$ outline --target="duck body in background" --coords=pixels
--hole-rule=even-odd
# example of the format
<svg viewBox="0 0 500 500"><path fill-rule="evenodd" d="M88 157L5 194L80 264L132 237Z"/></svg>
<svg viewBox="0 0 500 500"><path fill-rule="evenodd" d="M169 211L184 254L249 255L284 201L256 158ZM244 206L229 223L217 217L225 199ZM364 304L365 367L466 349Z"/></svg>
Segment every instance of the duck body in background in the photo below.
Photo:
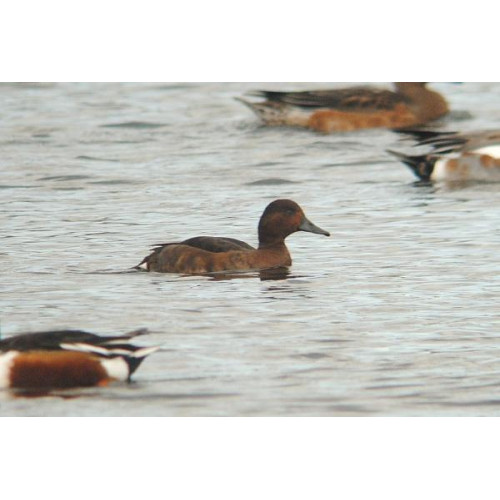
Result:
<svg viewBox="0 0 500 500"><path fill-rule="evenodd" d="M272 91L255 91L247 94L265 99L260 102L253 102L243 98L237 98L254 111L266 125L277 126L281 125L302 127L325 133L350 131L359 129L374 128L398 129L418 126L441 117L448 113L449 107L443 96L435 91L428 89L425 82L395 82L395 91L363 86L325 90L288 92Z"/></svg>

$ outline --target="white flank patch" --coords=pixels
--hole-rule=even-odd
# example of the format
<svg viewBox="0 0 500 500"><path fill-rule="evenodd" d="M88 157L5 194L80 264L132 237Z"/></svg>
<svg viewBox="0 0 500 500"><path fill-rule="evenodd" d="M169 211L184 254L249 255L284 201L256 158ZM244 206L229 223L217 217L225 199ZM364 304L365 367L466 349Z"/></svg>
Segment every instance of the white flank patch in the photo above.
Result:
<svg viewBox="0 0 500 500"><path fill-rule="evenodd" d="M445 180L448 176L446 169L446 164L447 160L445 159L438 159L435 164L434 167L431 177L432 180Z"/></svg>
<svg viewBox="0 0 500 500"><path fill-rule="evenodd" d="M497 166L486 166L481 161L483 157L480 155L472 155L466 159L468 160L467 164L470 170L470 175L471 179L482 181L500 181L500 168ZM488 165L490 161L493 162L496 160L489 155L490 157L487 161L487 165Z"/></svg>
<svg viewBox="0 0 500 500"><path fill-rule="evenodd" d="M495 158L500 158L500 145L493 145L491 146L486 146L472 151L473 153L478 154L486 154Z"/></svg>
<svg viewBox="0 0 500 500"><path fill-rule="evenodd" d="M500 168L495 166L485 167L481 161L482 155L475 153L467 153L463 155L442 158L436 161L431 178L437 181L500 181ZM456 162L452 169L447 166L448 162ZM492 148L483 148L485 150ZM494 161L492 156L491 161Z"/></svg>
<svg viewBox="0 0 500 500"><path fill-rule="evenodd" d="M140 269L146 270L147 272L147 262L144 262L138 266L136 266Z"/></svg>
<svg viewBox="0 0 500 500"><path fill-rule="evenodd" d="M10 386L10 370L12 366L14 358L20 353L17 351L11 351L0 354L0 388L5 388Z"/></svg>
<svg viewBox="0 0 500 500"><path fill-rule="evenodd" d="M109 359L104 359L100 360L101 364L106 371L109 377L118 380L127 380L129 376L129 369L128 365L124 359L120 357L116 357Z"/></svg>

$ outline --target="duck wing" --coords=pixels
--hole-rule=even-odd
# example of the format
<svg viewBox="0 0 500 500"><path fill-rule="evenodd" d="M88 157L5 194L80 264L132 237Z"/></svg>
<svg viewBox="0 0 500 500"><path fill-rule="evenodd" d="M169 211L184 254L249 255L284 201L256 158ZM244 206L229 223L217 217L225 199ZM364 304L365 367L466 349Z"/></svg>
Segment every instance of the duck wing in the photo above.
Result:
<svg viewBox="0 0 500 500"><path fill-rule="evenodd" d="M347 111L364 111L393 109L396 105L409 102L408 98L398 93L387 90L380 90L362 86L348 88L313 91L284 92L274 91L255 91L251 95L262 97L271 102L286 104L306 108L329 108Z"/></svg>
<svg viewBox="0 0 500 500"><path fill-rule="evenodd" d="M0 340L0 351L14 350L19 351L42 350L62 350L61 344L67 344L82 343L94 345L99 345L116 344L129 339L137 335L147 333L147 329L141 329L121 336L101 336L81 330L62 330L27 333Z"/></svg>
<svg viewBox="0 0 500 500"><path fill-rule="evenodd" d="M198 236L200 237L194 237L181 242L182 244L212 252L218 253L232 251L244 251L255 250L255 248L243 241L237 239L224 237Z"/></svg>
<svg viewBox="0 0 500 500"><path fill-rule="evenodd" d="M210 252L218 253L232 251L242 251L255 250L255 248L243 241L237 239L224 237L198 236L179 242L175 242L159 244L154 245L153 253L158 253L166 247L172 245L184 245L204 250Z"/></svg>
<svg viewBox="0 0 500 500"><path fill-rule="evenodd" d="M155 266L158 260L159 254L167 247L171 245L184 245L195 248L214 253L219 253L233 251L248 251L255 250L255 248L243 241L232 238L222 237L199 236L197 237L190 238L181 242L158 244L154 246L150 254L145 257L138 265L134 266L134 269L148 269Z"/></svg>

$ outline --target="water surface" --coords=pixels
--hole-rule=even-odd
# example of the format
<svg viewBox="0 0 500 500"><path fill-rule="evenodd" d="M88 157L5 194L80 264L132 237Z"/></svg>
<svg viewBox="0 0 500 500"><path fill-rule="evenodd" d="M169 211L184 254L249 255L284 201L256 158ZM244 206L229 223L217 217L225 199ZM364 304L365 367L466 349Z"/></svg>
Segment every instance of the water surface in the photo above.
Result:
<svg viewBox="0 0 500 500"><path fill-rule="evenodd" d="M408 169L385 153L386 148L408 150L412 143L395 133L379 129L326 136L299 129L261 127L249 110L233 99L249 89L322 88L321 84L266 84L54 84L1 86L0 228L1 306L1 336L53 328L79 328L112 335L145 326L153 332L143 343L160 343L164 348L144 361L132 384L77 391L43 398L14 398L4 393L0 402L1 415L80 416L382 416L391 415L464 416L500 414L499 267L499 184L420 185ZM299 202L312 222L333 233L331 238L307 233L295 233L287 241L295 264L283 279L262 279L257 275L234 277L183 276L129 271L154 244L203 234L232 236L255 244L257 222L266 204L283 196ZM500 84L435 84L434 88L446 95L454 112L439 124L448 129L499 128L500 119Z"/></svg>

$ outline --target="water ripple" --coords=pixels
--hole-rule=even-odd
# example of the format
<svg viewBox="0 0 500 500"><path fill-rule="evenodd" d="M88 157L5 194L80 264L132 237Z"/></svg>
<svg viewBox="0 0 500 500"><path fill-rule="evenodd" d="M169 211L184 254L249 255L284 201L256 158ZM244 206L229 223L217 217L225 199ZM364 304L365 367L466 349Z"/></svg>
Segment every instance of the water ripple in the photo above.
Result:
<svg viewBox="0 0 500 500"><path fill-rule="evenodd" d="M401 147L401 136L385 129L327 136L293 128L264 127L249 110L232 99L256 87L252 84L127 84L4 85L1 185L1 336L52 328L81 328L112 335L140 324L152 329L151 341L166 347L146 360L134 376L135 384L68 392L36 399L2 398L2 415L299 416L403 415L426 416L499 416L500 358L498 296L500 292L498 202L499 184L434 185L416 182L411 172L384 152ZM270 200L287 197L298 201L313 222L333 233L330 239L299 231L287 239L294 266L286 272L236 273L196 276L139 272L133 269L155 241L174 241L202 234L230 236L256 244L258 219ZM437 127L497 128L500 93L498 84L467 83L461 86L440 85L458 110Z"/></svg>

